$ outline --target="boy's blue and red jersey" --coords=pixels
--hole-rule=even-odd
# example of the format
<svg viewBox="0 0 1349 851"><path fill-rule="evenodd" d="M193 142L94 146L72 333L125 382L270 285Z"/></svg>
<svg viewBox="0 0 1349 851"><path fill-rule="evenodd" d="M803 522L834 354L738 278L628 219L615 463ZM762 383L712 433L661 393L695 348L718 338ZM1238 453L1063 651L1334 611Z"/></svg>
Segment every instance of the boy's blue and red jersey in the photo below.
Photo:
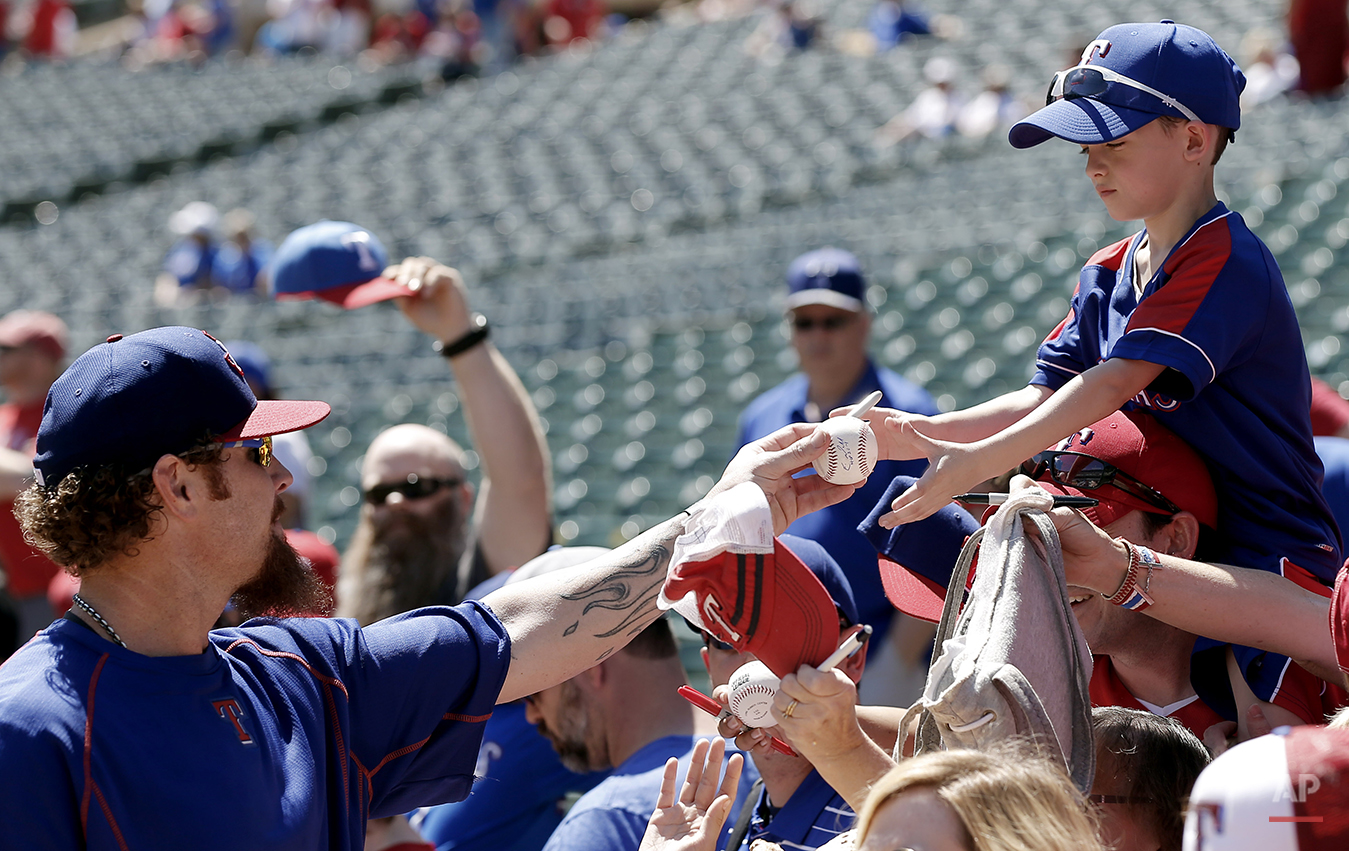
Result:
<svg viewBox="0 0 1349 851"><path fill-rule="evenodd" d="M1219 499L1218 551L1212 560L1281 573L1305 581L1298 567L1329 587L1342 563L1340 534L1321 490L1323 470L1313 444L1310 422L1310 379L1297 320L1280 272L1270 252L1237 215L1220 203L1198 220L1136 297L1132 256L1147 231L1098 251L1083 268L1069 314L1040 347L1033 383L1057 390L1072 377L1114 356L1163 365L1168 368L1127 406L1145 408L1191 445L1209 465Z"/></svg>

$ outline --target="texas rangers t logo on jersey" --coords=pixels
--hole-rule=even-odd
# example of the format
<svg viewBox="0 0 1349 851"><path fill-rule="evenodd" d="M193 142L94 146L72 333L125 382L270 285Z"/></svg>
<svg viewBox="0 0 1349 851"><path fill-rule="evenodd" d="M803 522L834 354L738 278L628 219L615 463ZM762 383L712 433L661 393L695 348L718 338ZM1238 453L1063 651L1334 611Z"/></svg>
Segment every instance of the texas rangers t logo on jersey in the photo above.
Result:
<svg viewBox="0 0 1349 851"><path fill-rule="evenodd" d="M244 727L242 721L244 714L240 706L236 700L232 698L212 701L213 706L221 718L228 720L232 723L241 743L247 745L254 745L254 739Z"/></svg>

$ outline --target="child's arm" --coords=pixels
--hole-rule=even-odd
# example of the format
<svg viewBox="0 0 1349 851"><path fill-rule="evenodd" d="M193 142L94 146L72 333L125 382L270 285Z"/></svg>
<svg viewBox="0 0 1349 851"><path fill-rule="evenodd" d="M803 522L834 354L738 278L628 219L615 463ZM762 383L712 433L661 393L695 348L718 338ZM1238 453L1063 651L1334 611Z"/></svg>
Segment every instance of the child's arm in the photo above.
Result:
<svg viewBox="0 0 1349 851"><path fill-rule="evenodd" d="M903 424L910 423L926 437L961 443L969 443L995 434L1018 421L1049 398L1054 391L1042 385L1029 385L967 409L931 416L911 413L888 408L874 408L863 416L873 427L878 441L880 457L890 460L909 460L926 457L926 444L912 440ZM840 408L830 415L840 415L847 412L848 408Z"/></svg>
<svg viewBox="0 0 1349 851"><path fill-rule="evenodd" d="M905 418L895 425L903 433L900 440L881 441L882 458L888 446L917 445L929 460L929 467L917 483L893 502L891 511L879 520L886 529L926 518L950 502L951 498L989 478L1000 475L1072 433L1109 415L1146 388L1166 367L1145 361L1112 358L1091 368L1072 379L1021 418L993 435L968 442L937 439L920 431L921 426Z"/></svg>

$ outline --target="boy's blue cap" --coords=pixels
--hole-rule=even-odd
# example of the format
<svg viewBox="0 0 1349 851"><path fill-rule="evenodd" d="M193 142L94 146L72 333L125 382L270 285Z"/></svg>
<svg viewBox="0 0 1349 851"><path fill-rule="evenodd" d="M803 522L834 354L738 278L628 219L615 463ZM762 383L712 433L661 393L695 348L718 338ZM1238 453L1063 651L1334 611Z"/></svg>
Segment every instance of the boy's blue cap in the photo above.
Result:
<svg viewBox="0 0 1349 851"><path fill-rule="evenodd" d="M865 284L857 258L849 252L835 248L823 248L800 255L790 265L787 274L789 293L786 305L787 311L809 304L820 304L856 312L866 309Z"/></svg>
<svg viewBox="0 0 1349 851"><path fill-rule="evenodd" d="M888 529L879 526L878 519L890 511L891 502L917 481L913 476L898 476L893 480L883 496L858 528L881 554L878 562L887 598L900 612L935 623L939 621L951 575L966 539L980 527L979 521L960 507L950 504L923 520Z"/></svg>
<svg viewBox="0 0 1349 851"><path fill-rule="evenodd" d="M1187 107L1205 123L1236 130L1240 127L1239 97L1247 81L1237 65L1210 36L1201 30L1166 20L1159 23L1125 23L1104 30L1085 50L1080 64L1103 67L1163 93ZM1102 95L1058 99L1011 127L1008 140L1016 148L1029 148L1056 136L1077 144L1099 144L1121 138L1163 115L1185 118L1180 111L1150 93L1113 81Z"/></svg>
<svg viewBox="0 0 1349 851"><path fill-rule="evenodd" d="M394 281L380 276L388 264L388 254L381 242L369 231L353 223L325 220L294 230L278 248L270 265L270 279L274 299L285 300L319 298L350 309L413 293Z"/></svg>
<svg viewBox="0 0 1349 851"><path fill-rule="evenodd" d="M853 625L858 625L858 614L855 601L849 581L836 561L823 546L813 540L789 534L783 534L778 538L819 580L842 615Z"/></svg>
<svg viewBox="0 0 1349 851"><path fill-rule="evenodd" d="M127 336L115 335L81 355L50 387L36 441L35 474L39 485L52 488L76 467L120 464L132 472L152 466L161 455L185 452L209 435L220 442L252 439L306 428L324 419L331 410L326 403L315 401L258 401L247 385L242 371L224 346L204 331L172 325Z"/></svg>

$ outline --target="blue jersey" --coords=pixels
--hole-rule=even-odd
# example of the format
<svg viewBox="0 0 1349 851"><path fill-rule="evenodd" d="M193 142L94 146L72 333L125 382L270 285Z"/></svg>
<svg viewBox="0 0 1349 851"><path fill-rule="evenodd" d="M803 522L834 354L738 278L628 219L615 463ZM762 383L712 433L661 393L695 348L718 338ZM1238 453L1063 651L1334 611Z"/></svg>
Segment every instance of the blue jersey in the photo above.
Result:
<svg viewBox="0 0 1349 851"><path fill-rule="evenodd" d="M697 736L675 735L655 740L633 754L612 772L610 776L581 798L567 815L544 847L544 851L637 851L658 799L665 763L672 756L680 759L677 788L682 785ZM733 811L743 802L757 775L746 760Z"/></svg>
<svg viewBox="0 0 1349 851"><path fill-rule="evenodd" d="M1310 380L1298 324L1278 267L1267 249L1238 216L1220 203L1202 217L1160 266L1138 299L1133 284L1133 255L1147 231L1097 252L1082 270L1069 315L1040 347L1033 382L1056 390L1074 376L1112 357L1148 361L1168 368L1127 406L1146 409L1193 447L1207 461L1219 499L1218 551L1213 560L1282 573L1298 572L1288 561L1330 586L1341 564L1339 532L1321 490L1322 466L1313 446L1310 422Z"/></svg>
<svg viewBox="0 0 1349 851"><path fill-rule="evenodd" d="M804 516L787 528L786 532L818 542L835 558L849 580L862 622L874 626L870 647L879 647L894 610L885 595L878 568L876 550L857 530L896 475L920 476L926 467L925 459L901 462L885 461L878 463L872 475L851 497L843 502ZM797 374L756 398L740 416L737 448L791 424L807 422L806 412L808 381L804 374ZM859 401L875 389L884 392L879 405L917 414L932 415L939 411L927 392L890 370L877 367L869 362L865 373L846 398L851 402Z"/></svg>
<svg viewBox="0 0 1349 851"><path fill-rule="evenodd" d="M755 839L763 839L778 844L784 849L798 849L802 851L812 851L853 826L855 814L840 795L835 792L816 771L812 771L770 820L766 820L767 790L761 789L749 827L740 847L746 850Z"/></svg>
<svg viewBox="0 0 1349 851"><path fill-rule="evenodd" d="M322 619L254 620L241 628L213 631L206 652L193 656L147 657L117 646L78 621L63 619L42 631L0 668L0 849L67 849L363 849L366 819L409 811L419 805L461 799L469 792L484 724L491 715L509 664L510 644L505 628L486 607L473 603L453 608L426 608L361 628L354 621Z"/></svg>
<svg viewBox="0 0 1349 851"><path fill-rule="evenodd" d="M568 795L586 792L606 777L608 772L574 773L563 766L551 743L526 719L523 701L499 706L486 726L476 771L477 781L470 796L463 801L427 808L413 817L416 828L439 851L539 851L563 819Z"/></svg>

